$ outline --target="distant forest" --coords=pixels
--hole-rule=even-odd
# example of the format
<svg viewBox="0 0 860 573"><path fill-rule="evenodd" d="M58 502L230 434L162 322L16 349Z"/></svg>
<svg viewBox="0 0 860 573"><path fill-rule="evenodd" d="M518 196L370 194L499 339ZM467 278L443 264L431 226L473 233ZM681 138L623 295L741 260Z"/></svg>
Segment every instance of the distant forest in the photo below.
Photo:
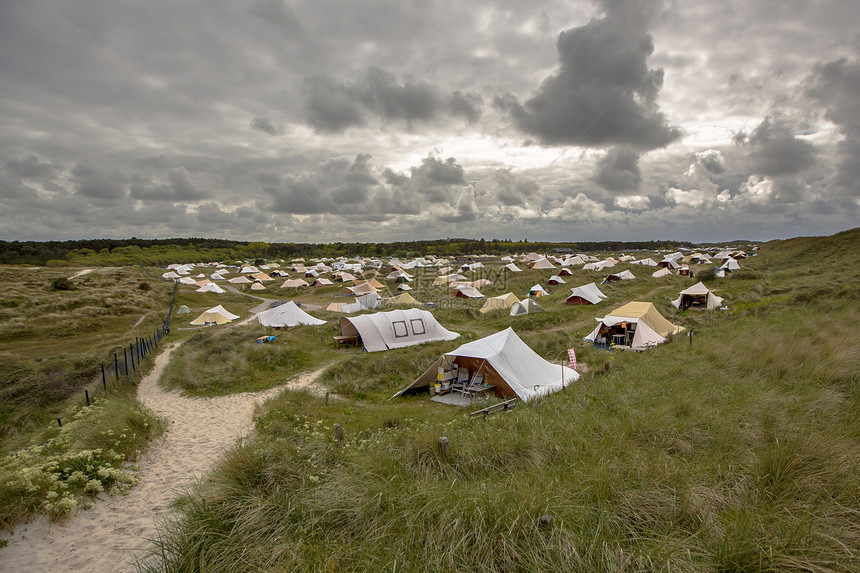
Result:
<svg viewBox="0 0 860 573"><path fill-rule="evenodd" d="M290 259L300 257L401 257L425 255L456 256L476 254L499 255L528 252L537 252L650 251L693 247L693 243L682 241L619 241L541 242L453 238L424 241L403 241L384 243L282 243L248 242L205 238L140 239L133 237L129 239L96 239L65 241L0 241L0 264L14 264L61 266L68 265L116 265L141 264L158 266L179 262L197 262L263 259Z"/></svg>

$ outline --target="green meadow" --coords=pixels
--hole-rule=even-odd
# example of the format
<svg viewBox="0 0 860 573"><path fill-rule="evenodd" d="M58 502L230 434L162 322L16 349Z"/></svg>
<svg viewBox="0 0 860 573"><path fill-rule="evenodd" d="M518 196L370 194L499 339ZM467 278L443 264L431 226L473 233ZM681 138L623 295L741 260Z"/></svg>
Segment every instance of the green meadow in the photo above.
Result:
<svg viewBox="0 0 860 573"><path fill-rule="evenodd" d="M482 315L470 304L454 304L446 290L429 285L436 271L418 270L411 293L420 302L437 301L436 318L446 327L464 335L457 340L373 354L330 346L340 314L315 312L327 325L272 332L255 324L210 333L221 351L216 360L199 344L181 349L185 372L202 369L231 371L236 390L286 380L309 356L313 366L329 365L318 380L334 394L330 401L308 393L286 392L266 406L257 421L258 436L252 443L234 449L204 481L176 501L177 514L164 526L151 570L166 571L856 571L860 566L860 317L858 231L822 238L806 238L770 243L742 263L743 270L705 283L724 300L729 310L679 312L668 303L697 278L651 278L651 268L620 264L611 271L631 270L638 279L600 286L609 299L597 307L563 305L569 287L602 279L605 274L578 269L559 287L546 286L552 270L484 276L497 281L482 290L488 297L510 291L521 297L536 282L552 292L538 300L547 312L518 318L499 312ZM464 411L430 402L425 395L389 399L448 349L510 326L544 358L559 361L569 346L577 349L582 377L567 390L485 419L470 419ZM669 320L695 331L646 352L606 352L581 341L601 315L630 300L652 301ZM272 293L313 304L340 300L340 286ZM276 343L255 346L257 335L276 333ZM229 392L229 376L213 387L196 391ZM343 442L335 438L335 423L343 429ZM446 451L438 446L442 435L450 441ZM692 267L706 277L709 267Z"/></svg>
<svg viewBox="0 0 860 573"><path fill-rule="evenodd" d="M488 297L512 292L522 299L534 283L551 292L538 300L545 312L513 318L505 311L478 313L483 303L452 298L448 288L432 285L436 269L414 269L411 294L421 303L436 302L435 318L460 339L376 353L332 345L342 315L324 309L331 302L349 302L342 285L281 289L283 278L268 282L265 290L215 295L180 286L176 301L192 311L173 315L169 340L182 341L164 371L163 386L208 397L283 385L300 373L322 370L317 380L331 395L286 390L258 411L256 439L235 448L196 486L179 497L143 570L168 572L323 571L860 571L860 249L860 229L829 236L765 243L734 272L715 279L710 266L691 265L697 277L651 277L654 268L623 264L599 273L574 266L564 285L549 286L547 280L561 269L504 272L497 261L466 277L494 281L480 290ZM63 292L51 290L52 273L69 277L69 269L40 269L39 297L18 291L15 307L4 305L0 337L5 391L19 392L4 414L4 453L18 451L48 437L48 421L63 408L81 411L79 392L89 379L85 367L73 387L44 406L29 397L39 386L43 352L25 341L32 336L70 376L77 362L109 353L112 339L129 335L142 315L141 329L161 323L169 301L169 285L150 278L163 269L121 267L91 273L93 300L111 301L108 308L75 307ZM470 410L433 403L426 394L390 398L427 369L440 354L510 326L542 357L559 363L573 346L581 378L565 390L486 418L469 418ZM652 302L668 320L692 330L646 352L607 351L582 341L600 317L633 300ZM204 310L219 303L244 319L257 303L246 295L299 302L327 324L274 330L250 321L200 329L189 323ZM677 311L669 301L701 278L728 309ZM30 513L61 512L49 482L3 518L7 525ZM564 305L569 288L596 281L608 299L596 307ZM58 332L23 311L57 293L50 306ZM629 269L638 278L600 286L605 275ZM20 491L5 488L0 493L8 506ZM257 344L262 335L275 335L273 343ZM392 295L398 286L378 276ZM76 500L92 495L83 484ZM144 444L122 456L131 460Z"/></svg>

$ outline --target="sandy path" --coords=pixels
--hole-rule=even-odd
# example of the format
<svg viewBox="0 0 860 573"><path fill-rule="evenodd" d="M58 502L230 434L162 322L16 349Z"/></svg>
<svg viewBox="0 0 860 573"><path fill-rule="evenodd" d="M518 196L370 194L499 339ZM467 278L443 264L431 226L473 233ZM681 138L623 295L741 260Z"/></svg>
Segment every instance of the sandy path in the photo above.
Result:
<svg viewBox="0 0 860 573"><path fill-rule="evenodd" d="M282 387L215 398L191 398L180 395L177 391L166 392L156 385L174 347L157 356L152 372L141 380L137 397L147 406L171 422L164 437L153 444L148 455L140 460L139 484L126 494L97 501L91 510L78 512L63 525L52 524L42 518L16 528L14 535L2 534L1 538L8 539L8 546L0 549L0 572L85 572L102 573L134 570L133 559L143 557L156 535L156 525L166 514L168 504L177 492L202 476L224 452L239 440L250 435L253 429L252 415L256 403L262 403L286 387L325 393L314 381L323 369L301 374Z"/></svg>

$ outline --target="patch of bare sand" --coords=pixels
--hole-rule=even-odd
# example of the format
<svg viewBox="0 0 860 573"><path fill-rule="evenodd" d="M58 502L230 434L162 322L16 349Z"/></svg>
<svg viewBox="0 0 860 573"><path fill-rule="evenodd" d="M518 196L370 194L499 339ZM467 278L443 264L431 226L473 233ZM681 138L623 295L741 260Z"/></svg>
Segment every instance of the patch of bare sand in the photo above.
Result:
<svg viewBox="0 0 860 573"><path fill-rule="evenodd" d="M109 572L134 571L134 558L143 558L152 546L151 540L157 536L156 525L167 515L169 503L179 492L203 476L227 449L252 434L254 408L284 389L305 389L322 396L326 390L315 382L322 369L298 375L284 385L267 390L213 398L187 398L176 391L166 392L156 385L175 345L157 357L153 370L140 383L137 396L145 405L169 421L169 427L164 437L152 444L149 454L140 460L139 484L126 494L98 500L90 510L79 512L62 525L52 524L44 518L19 526L12 535L5 534L1 537L8 540L8 546L0 549L0 572Z"/></svg>

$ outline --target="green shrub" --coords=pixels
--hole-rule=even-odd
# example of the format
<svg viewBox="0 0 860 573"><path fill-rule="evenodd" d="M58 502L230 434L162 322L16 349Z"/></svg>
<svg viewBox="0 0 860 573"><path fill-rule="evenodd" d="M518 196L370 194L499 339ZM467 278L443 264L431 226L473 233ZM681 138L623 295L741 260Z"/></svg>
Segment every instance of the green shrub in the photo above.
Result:
<svg viewBox="0 0 860 573"><path fill-rule="evenodd" d="M58 291L66 291L73 290L74 286L70 280L66 277L59 277L53 280L52 285L53 290Z"/></svg>

